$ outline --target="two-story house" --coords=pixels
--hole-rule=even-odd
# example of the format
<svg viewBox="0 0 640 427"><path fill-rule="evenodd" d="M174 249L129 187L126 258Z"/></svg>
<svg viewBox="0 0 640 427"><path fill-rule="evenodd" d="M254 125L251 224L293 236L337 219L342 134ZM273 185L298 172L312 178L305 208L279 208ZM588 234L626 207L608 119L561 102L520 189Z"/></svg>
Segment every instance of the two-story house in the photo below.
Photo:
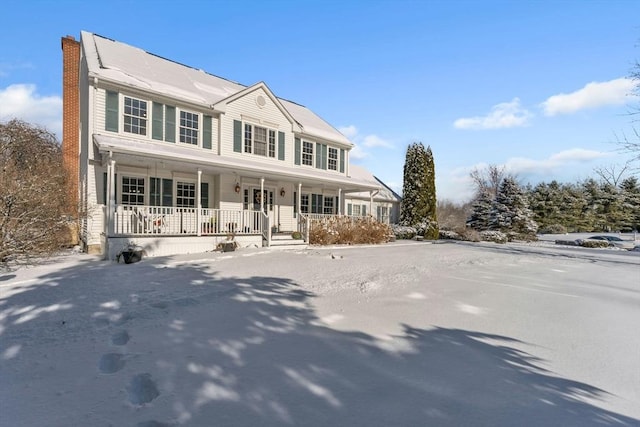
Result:
<svg viewBox="0 0 640 427"><path fill-rule="evenodd" d="M376 209L374 198L384 186L376 181L351 173L349 157L353 144L342 134L306 107L277 97L264 82L245 86L169 60L129 45L83 31L79 42L68 36L62 39L63 61L63 149L66 167L77 185L72 191L77 194L81 220L80 229L81 240L86 250L112 259L123 246L132 241L145 247L150 256L209 251L232 233L241 245L270 245L272 232L291 232L299 230L310 215L347 215L346 200L352 193L369 206L369 213Z"/></svg>

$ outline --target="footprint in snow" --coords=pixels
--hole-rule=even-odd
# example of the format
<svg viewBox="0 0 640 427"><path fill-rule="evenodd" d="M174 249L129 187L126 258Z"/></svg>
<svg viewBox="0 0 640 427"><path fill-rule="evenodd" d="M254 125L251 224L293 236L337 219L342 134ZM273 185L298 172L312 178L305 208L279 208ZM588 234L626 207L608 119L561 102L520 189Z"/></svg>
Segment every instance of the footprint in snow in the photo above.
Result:
<svg viewBox="0 0 640 427"><path fill-rule="evenodd" d="M155 383L151 377L152 374L146 373L136 375L132 378L128 387L127 388L129 402L134 405L140 405L148 403L157 398L160 394Z"/></svg>
<svg viewBox="0 0 640 427"><path fill-rule="evenodd" d="M114 345L118 346L122 346L127 344L130 338L129 334L126 330L122 330L113 334L111 338L111 343Z"/></svg>
<svg viewBox="0 0 640 427"><path fill-rule="evenodd" d="M109 353L104 355L100 358L99 365L99 369L101 373L106 374L112 374L117 372L121 370L125 365L124 355L116 353Z"/></svg>

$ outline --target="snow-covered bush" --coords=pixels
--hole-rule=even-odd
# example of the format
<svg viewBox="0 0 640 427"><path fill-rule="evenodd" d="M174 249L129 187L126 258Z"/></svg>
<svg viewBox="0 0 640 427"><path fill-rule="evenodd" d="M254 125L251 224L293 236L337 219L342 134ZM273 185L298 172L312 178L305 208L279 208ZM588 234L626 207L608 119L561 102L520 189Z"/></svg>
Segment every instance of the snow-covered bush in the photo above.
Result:
<svg viewBox="0 0 640 427"><path fill-rule="evenodd" d="M566 227L560 224L552 224L540 230L539 229L539 233L546 234L566 234L568 231Z"/></svg>
<svg viewBox="0 0 640 427"><path fill-rule="evenodd" d="M388 242L393 237L393 233L388 225L377 221L370 217L352 218L354 217L329 217L325 218L310 220L309 243L319 245L344 244L375 244Z"/></svg>
<svg viewBox="0 0 640 427"><path fill-rule="evenodd" d="M463 240L461 235L454 231L448 230L444 230L440 229L439 232L439 239L448 240Z"/></svg>
<svg viewBox="0 0 640 427"><path fill-rule="evenodd" d="M506 234L502 232L493 230L487 230L479 232L481 241L488 241L496 243L507 243L508 239Z"/></svg>
<svg viewBox="0 0 640 427"><path fill-rule="evenodd" d="M595 240L583 240L579 243L582 247L591 248L608 248L609 246L609 242L607 241Z"/></svg>
<svg viewBox="0 0 640 427"><path fill-rule="evenodd" d="M393 233L396 239L403 239L407 240L412 239L417 235L417 230L413 227L395 224L391 226L391 228Z"/></svg>

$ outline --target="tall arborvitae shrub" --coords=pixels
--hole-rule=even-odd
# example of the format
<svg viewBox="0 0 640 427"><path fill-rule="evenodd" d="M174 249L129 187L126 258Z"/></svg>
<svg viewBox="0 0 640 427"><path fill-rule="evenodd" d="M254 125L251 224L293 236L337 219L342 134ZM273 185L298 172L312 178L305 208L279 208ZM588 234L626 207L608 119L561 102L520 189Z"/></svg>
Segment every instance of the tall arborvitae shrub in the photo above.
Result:
<svg viewBox="0 0 640 427"><path fill-rule="evenodd" d="M403 178L403 195L401 207L400 221L401 225L415 227L420 235L430 239L438 239L438 230L436 212L437 204L435 186L435 168L433 155L429 146L426 150L422 143L414 143L408 146L405 162Z"/></svg>

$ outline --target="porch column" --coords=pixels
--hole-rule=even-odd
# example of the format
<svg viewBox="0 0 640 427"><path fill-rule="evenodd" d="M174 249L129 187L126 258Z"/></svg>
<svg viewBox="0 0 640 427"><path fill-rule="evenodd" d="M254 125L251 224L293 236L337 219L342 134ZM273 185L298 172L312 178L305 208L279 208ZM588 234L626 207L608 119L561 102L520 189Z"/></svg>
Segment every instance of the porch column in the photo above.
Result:
<svg viewBox="0 0 640 427"><path fill-rule="evenodd" d="M202 231L201 228L201 217L202 211L201 213L202 208L201 199L201 191L202 171L198 168L197 175L196 198L196 203L197 207L196 212L196 226L197 236L201 236Z"/></svg>
<svg viewBox="0 0 640 427"><path fill-rule="evenodd" d="M371 216L373 217L373 198L376 193L378 192L370 191L370 196L369 211Z"/></svg>
<svg viewBox="0 0 640 427"><path fill-rule="evenodd" d="M298 183L297 200L297 214L298 218L301 212L301 193L302 183L300 182Z"/></svg>
<svg viewBox="0 0 640 427"><path fill-rule="evenodd" d="M342 199L342 190L340 187L338 190L338 198L337 211L337 215L341 215L342 214L342 210L341 207L343 202Z"/></svg>
<svg viewBox="0 0 640 427"><path fill-rule="evenodd" d="M110 158L107 164L107 197L106 216L105 220L106 222L105 226L106 236L109 237L113 235L115 230L114 224L115 214L115 188L116 184L115 179L115 165L116 163L114 159Z"/></svg>

